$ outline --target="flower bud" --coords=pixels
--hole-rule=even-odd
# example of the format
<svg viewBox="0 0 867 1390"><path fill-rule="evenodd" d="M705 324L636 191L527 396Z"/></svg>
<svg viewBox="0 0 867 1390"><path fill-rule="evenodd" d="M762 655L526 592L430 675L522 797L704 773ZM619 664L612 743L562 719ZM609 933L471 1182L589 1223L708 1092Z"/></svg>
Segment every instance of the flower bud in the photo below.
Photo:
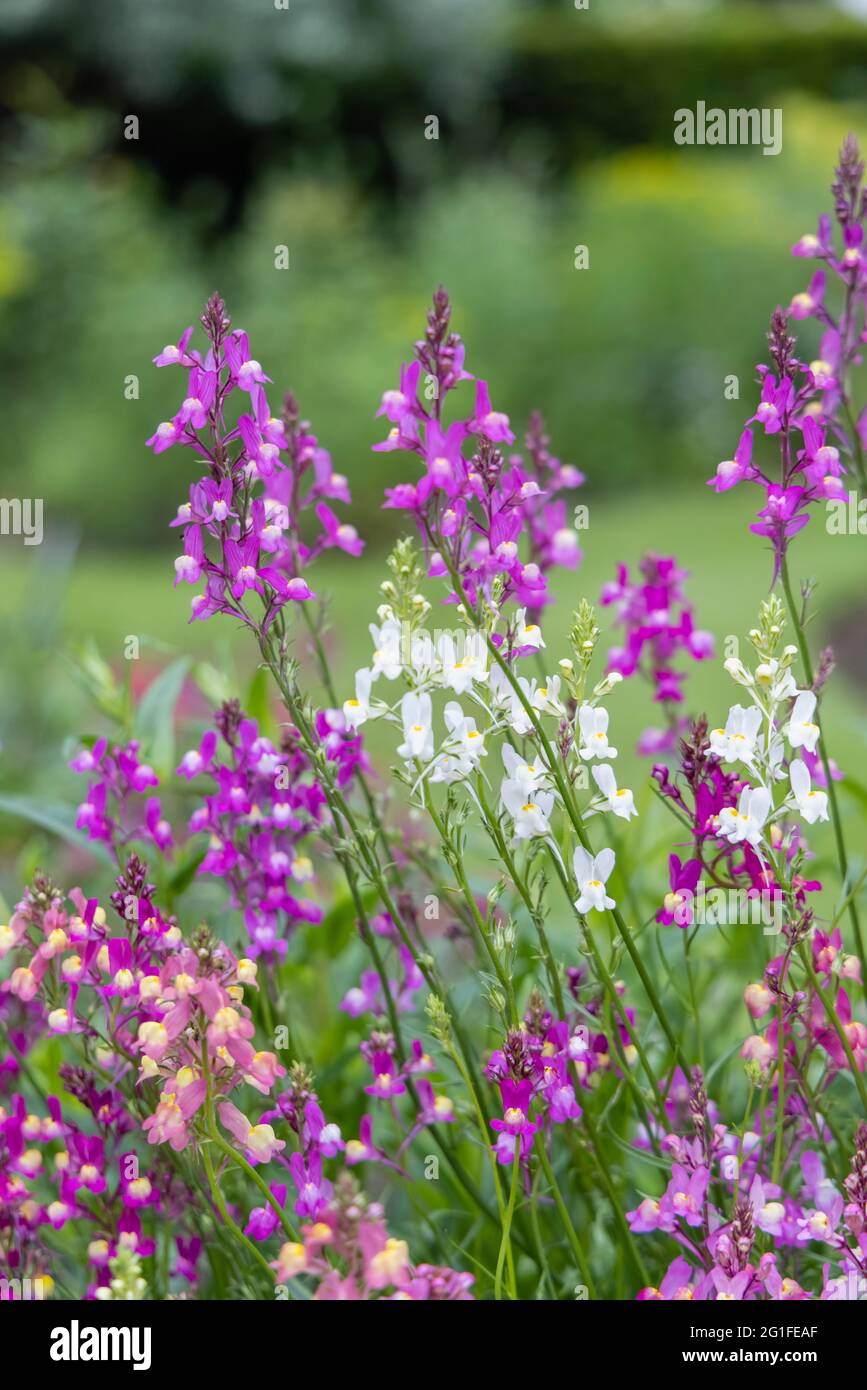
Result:
<svg viewBox="0 0 867 1390"><path fill-rule="evenodd" d="M746 686L750 686L754 683L752 675L738 658L731 657L724 662L724 668L731 677L739 684Z"/></svg>

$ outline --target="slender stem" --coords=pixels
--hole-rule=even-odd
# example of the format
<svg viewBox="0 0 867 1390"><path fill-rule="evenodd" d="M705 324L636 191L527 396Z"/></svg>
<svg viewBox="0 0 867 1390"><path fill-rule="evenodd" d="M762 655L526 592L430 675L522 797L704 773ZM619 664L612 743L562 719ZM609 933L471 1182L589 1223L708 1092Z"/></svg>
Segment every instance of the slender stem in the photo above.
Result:
<svg viewBox="0 0 867 1390"><path fill-rule="evenodd" d="M229 1213L216 1179L208 1150L207 1142L201 1145L203 1162L214 1202L218 1209L225 1225L242 1245L246 1247L259 1264L264 1268L270 1280L274 1280L274 1271L270 1266L259 1249L244 1234Z"/></svg>
<svg viewBox="0 0 867 1390"><path fill-rule="evenodd" d="M521 1136L516 1136L513 1166L509 1200L504 1219L495 1275L494 1297L498 1302L501 1298L503 1268L507 1253L511 1249L510 1238L512 1221L519 1184L521 1163Z"/></svg>
<svg viewBox="0 0 867 1390"><path fill-rule="evenodd" d="M268 1203L274 1211L288 1239L297 1243L297 1234L281 1206L264 1180L247 1159L228 1143L219 1132L214 1111L211 1073L208 1058L208 1044L205 1038L202 1049L202 1069L206 1084L205 1111L207 1129L211 1140L220 1151L235 1164L242 1169L260 1190Z"/></svg>
<svg viewBox="0 0 867 1390"><path fill-rule="evenodd" d="M819 740L819 752L826 780L828 799L844 891L850 888L848 859L826 737L823 730ZM784 554L781 561L780 575L792 623L795 630L807 687L812 689L814 682L814 673L802 620L795 602L788 571L787 561ZM855 893L847 897L847 907L854 933L858 954L862 969L862 986L867 999L867 961Z"/></svg>
<svg viewBox="0 0 867 1390"><path fill-rule="evenodd" d="M781 1172L785 1108L785 1046L783 996L782 992L783 982L781 977L780 984L780 993L778 997L778 1035L777 1080L777 1104L775 1126L775 1138L772 1168L772 1183L778 1184Z"/></svg>
<svg viewBox="0 0 867 1390"><path fill-rule="evenodd" d="M517 680L512 670L488 635L467 599L458 575L451 565L445 548L442 553L449 570L456 595L461 602L467 615L473 618L477 631L485 632L486 643L489 654L503 672L522 706L545 752L547 766L556 783L565 808L580 843L592 854L592 846L575 802L571 787L564 776L538 715ZM615 906L610 912L674 1055L685 1074L689 1074L689 1064L661 1004L654 985L647 971L619 909Z"/></svg>
<svg viewBox="0 0 867 1390"><path fill-rule="evenodd" d="M566 1233L567 1239L574 1254L583 1280L590 1298L595 1298L594 1286L589 1266L583 1248L575 1230L565 1204L545 1147L544 1139L540 1130L537 1134L536 1149L545 1175Z"/></svg>
<svg viewBox="0 0 867 1390"><path fill-rule="evenodd" d="M688 926L683 932L684 959L691 1005L696 1031L699 1062L700 1067L704 1072L704 1049L703 1032L690 955L690 940Z"/></svg>
<svg viewBox="0 0 867 1390"><path fill-rule="evenodd" d="M806 947L802 944L800 948L801 959L830 1022L836 1031L845 1054L864 1109L865 1116L867 1116L867 1088L862 1075L857 1066L850 1043L844 1028L839 1019L834 1005L823 989Z"/></svg>
<svg viewBox="0 0 867 1390"><path fill-rule="evenodd" d="M501 1229L505 1223L505 1208L501 1187L497 1161L494 1155L487 1129L485 1116L476 1098L474 1087L470 1085L463 1060L450 1040L444 1040L443 1044L468 1087L472 1096L475 1109L477 1123L483 1146L491 1172L497 1204L500 1215ZM510 1242L507 1246L506 1260L509 1273L510 1285L516 1296L515 1273Z"/></svg>

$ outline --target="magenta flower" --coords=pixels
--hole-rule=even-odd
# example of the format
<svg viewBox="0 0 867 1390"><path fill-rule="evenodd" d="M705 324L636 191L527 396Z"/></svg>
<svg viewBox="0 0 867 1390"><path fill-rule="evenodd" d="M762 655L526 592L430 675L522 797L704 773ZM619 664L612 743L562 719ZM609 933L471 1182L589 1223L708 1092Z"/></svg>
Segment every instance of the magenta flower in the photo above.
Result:
<svg viewBox="0 0 867 1390"><path fill-rule="evenodd" d="M323 545L327 548L336 547L353 556L359 556L363 551L365 542L359 537L355 528L347 523L340 523L338 518L327 504L319 503L314 510L324 529Z"/></svg>

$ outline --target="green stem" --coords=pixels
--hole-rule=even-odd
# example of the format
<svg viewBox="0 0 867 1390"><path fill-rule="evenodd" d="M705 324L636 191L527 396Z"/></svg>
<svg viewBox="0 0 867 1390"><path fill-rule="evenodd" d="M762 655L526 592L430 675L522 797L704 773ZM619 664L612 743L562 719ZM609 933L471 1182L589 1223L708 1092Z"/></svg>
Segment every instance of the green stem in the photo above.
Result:
<svg viewBox="0 0 867 1390"><path fill-rule="evenodd" d="M234 1221L229 1213L216 1179L208 1150L207 1142L202 1145L201 1149L205 1170L213 1199L227 1228L265 1270L269 1278L273 1282L275 1273L253 1242L248 1239Z"/></svg>
<svg viewBox="0 0 867 1390"><path fill-rule="evenodd" d="M590 1298L595 1298L594 1286L588 1263L583 1248L575 1230L565 1204L545 1147L544 1138L539 1130L537 1134L536 1149L547 1181L553 1197L569 1243L577 1262L578 1267Z"/></svg>
<svg viewBox="0 0 867 1390"><path fill-rule="evenodd" d="M288 1239L297 1243L298 1236L281 1206L262 1177L243 1155L226 1141L218 1130L213 1104L212 1082L208 1056L208 1041L204 1038L202 1049L202 1070L206 1085L205 1112L207 1129L211 1140L218 1149L247 1175L261 1191L266 1201L273 1209Z"/></svg>
<svg viewBox="0 0 867 1390"><path fill-rule="evenodd" d="M517 1135L515 1145L515 1151L509 1200L504 1219L495 1275L494 1297L496 1301L501 1300L503 1268L507 1253L511 1249L510 1238L511 1228L520 1178L521 1156L521 1138Z"/></svg>
<svg viewBox="0 0 867 1390"><path fill-rule="evenodd" d="M571 787L564 776L538 715L517 680L512 670L488 635L466 596L459 577L449 561L446 548L441 551L448 567L456 595L462 604L467 615L473 618L477 631L484 633L489 654L505 675L531 723L545 753L548 768L555 781L569 819L581 844L592 855L593 849L574 799ZM690 1066L663 1009L654 985L647 971L619 909L615 906L610 912L641 981L642 985L675 1057L685 1074L689 1074Z"/></svg>
<svg viewBox="0 0 867 1390"><path fill-rule="evenodd" d="M844 891L850 888L848 859L826 737L823 730L819 740L819 752L825 776L830 811ZM814 682L814 673L802 620L793 596L786 558L784 554L781 562L780 575L802 662L806 686L812 690ZM847 899L847 906L854 933L857 950L862 969L862 985L867 999L867 960L855 894L851 892Z"/></svg>
<svg viewBox="0 0 867 1390"><path fill-rule="evenodd" d="M865 1116L867 1116L867 1090L863 1077L856 1064L852 1049L845 1031L837 1015L836 1008L823 989L815 970L807 948L802 944L800 948L801 959L828 1018L837 1033L845 1054L864 1109Z"/></svg>
<svg viewBox="0 0 867 1390"><path fill-rule="evenodd" d="M484 1114L476 1098L475 1091L470 1084L463 1060L459 1055L452 1042L443 1040L443 1044L464 1080L473 1099L478 1129L491 1171L497 1205L500 1215L501 1230L505 1223L505 1211L497 1162L491 1145ZM510 1243L508 1243L506 1257L507 1268L513 1297L517 1295L513 1257Z"/></svg>

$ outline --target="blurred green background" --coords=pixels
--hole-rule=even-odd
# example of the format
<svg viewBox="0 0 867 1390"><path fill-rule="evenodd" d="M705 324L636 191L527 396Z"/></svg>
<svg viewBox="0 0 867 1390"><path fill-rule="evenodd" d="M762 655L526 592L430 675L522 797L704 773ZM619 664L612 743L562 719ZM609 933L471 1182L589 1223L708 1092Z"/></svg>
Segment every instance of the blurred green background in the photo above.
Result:
<svg viewBox="0 0 867 1390"><path fill-rule="evenodd" d="M382 488L412 470L412 461L369 452L383 431L373 412L420 331L433 286L447 284L472 373L483 375L520 434L533 406L543 409L557 453L585 471L591 516L582 571L558 580L558 616L548 623L553 649L580 594L595 599L620 558L633 564L647 548L674 551L689 567L698 623L723 636L747 631L771 573L742 497L716 498L704 485L752 410L754 362L764 358L768 314L804 285L807 266L788 250L826 208L835 155L847 130L867 135L867 7L863 3L592 0L586 12L560 0L312 0L209 0L3 0L0 222L0 342L6 446L0 455L0 496L43 497L47 540L38 548L0 537L0 782L4 790L72 801L80 789L62 763L64 738L94 724L68 652L90 641L120 670L125 636L144 639L136 685L189 642L235 694L251 677L250 654L213 622L184 629L189 595L170 589L177 534L166 528L192 477L188 458L172 451L155 459L143 441L178 402L179 377L152 369L151 357L197 317L204 299L217 287L280 391L289 385L354 492L353 520L369 543L363 562L337 557L315 585L335 592L332 646L341 680L362 660L395 516L379 509ZM864 652L864 537L828 538L817 519L797 544L795 574L821 574L816 642L834 636L845 662L830 696L837 757L861 776L867 766L867 733L858 667ZM783 153L770 159L757 148L676 148L672 139L674 110L696 104L783 108ZM731 694L709 665L693 673L690 702L719 718ZM654 715L638 685L619 693L626 748ZM7 821L7 894L21 870L16 822ZM575 245L589 246L590 269L574 270ZM725 399L724 379L739 377L740 400ZM289 247L289 270L274 269L277 245ZM123 138L128 115L139 118L139 139ZM125 378L139 377L139 399L125 399ZM439 118L439 140L424 138L429 115Z"/></svg>

